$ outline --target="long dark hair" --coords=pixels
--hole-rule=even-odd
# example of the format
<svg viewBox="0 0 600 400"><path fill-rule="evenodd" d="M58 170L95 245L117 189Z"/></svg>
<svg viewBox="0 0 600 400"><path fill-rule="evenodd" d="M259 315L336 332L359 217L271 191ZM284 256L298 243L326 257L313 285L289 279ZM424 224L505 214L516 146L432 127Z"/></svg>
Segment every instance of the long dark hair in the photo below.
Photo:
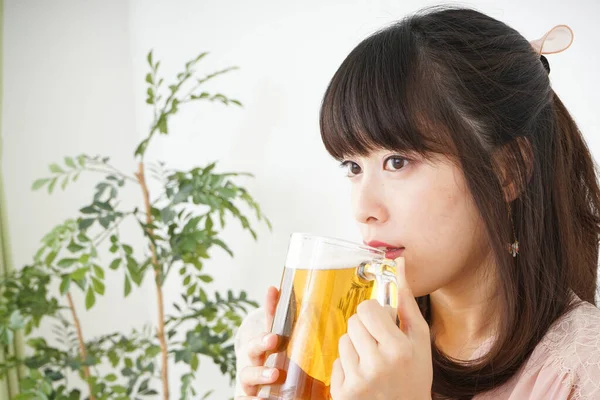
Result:
<svg viewBox="0 0 600 400"><path fill-rule="evenodd" d="M452 359L433 346L434 381L432 391L436 398L467 399L505 383L521 367L552 324L573 307L572 292L584 301L596 304L600 194L594 161L575 122L551 86L547 71L528 41L514 29L504 23L472 9L439 6L422 10L366 38L345 59L332 79L324 96L320 117L322 139L329 153L337 159L350 155L365 155L378 148L416 152L425 157L432 154L446 154L461 167L471 194L485 223L500 278L501 311L498 336L494 346L485 357L469 362ZM507 250L507 244L514 242L513 227L520 244L520 252L515 259ZM516 186L516 196L506 200L503 185L507 180ZM427 320L429 295L417 299Z"/></svg>

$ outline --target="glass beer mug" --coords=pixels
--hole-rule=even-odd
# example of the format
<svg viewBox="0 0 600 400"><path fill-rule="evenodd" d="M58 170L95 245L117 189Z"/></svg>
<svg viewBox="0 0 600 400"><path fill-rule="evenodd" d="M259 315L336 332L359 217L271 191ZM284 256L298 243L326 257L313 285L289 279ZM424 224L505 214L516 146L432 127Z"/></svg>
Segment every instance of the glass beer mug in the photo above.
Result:
<svg viewBox="0 0 600 400"><path fill-rule="evenodd" d="M305 234L294 233L291 238L280 288L280 295L270 333L278 334L279 340L276 350L268 355L265 366L280 369L280 377L275 384L261 387L258 396L269 400L329 400L330 379L334 361L339 357L338 341L347 331L347 322L362 301L374 298L382 305L397 307L397 285L394 261L385 258L385 253L378 249L342 240Z"/></svg>

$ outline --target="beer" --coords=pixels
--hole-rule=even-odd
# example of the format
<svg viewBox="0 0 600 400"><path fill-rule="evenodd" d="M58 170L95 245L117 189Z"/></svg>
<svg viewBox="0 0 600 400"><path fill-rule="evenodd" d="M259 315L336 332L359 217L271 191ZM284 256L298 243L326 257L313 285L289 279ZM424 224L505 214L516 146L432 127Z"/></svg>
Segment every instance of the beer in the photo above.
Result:
<svg viewBox="0 0 600 400"><path fill-rule="evenodd" d="M285 382L271 388L269 400L328 400L331 373L335 359L339 357L338 348L338 341L347 331L347 321L356 311L358 305L363 301L371 298L376 282L363 279L357 273L357 266L351 268L329 269L311 269L285 268L281 285L282 289L274 322L271 332L280 335L282 339L277 350L280 354L274 354L270 356L273 367L286 371Z"/></svg>
<svg viewBox="0 0 600 400"><path fill-rule="evenodd" d="M262 387L257 396L271 400L329 400L332 368L335 360L339 357L338 346L339 339L346 333L349 318L356 313L358 305L366 299L376 298L383 304L395 306L395 266L391 260L384 260L383 251L335 239L293 234L280 286L280 294L271 331L279 336L278 346L267 358L265 365L280 370L280 377L274 384Z"/></svg>

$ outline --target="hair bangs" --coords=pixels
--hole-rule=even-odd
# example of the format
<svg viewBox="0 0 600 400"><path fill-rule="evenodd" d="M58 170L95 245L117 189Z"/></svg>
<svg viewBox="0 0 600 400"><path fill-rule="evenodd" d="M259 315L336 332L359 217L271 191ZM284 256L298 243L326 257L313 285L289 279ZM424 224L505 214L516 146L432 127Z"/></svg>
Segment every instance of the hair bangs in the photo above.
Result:
<svg viewBox="0 0 600 400"><path fill-rule="evenodd" d="M389 28L375 34L361 42L346 58L332 79L323 98L320 116L320 126L322 139L327 150L333 157L339 160L349 156L364 156L377 149L387 149L404 153L411 152L423 155L447 147L447 143L439 147L440 138L430 129L436 125L434 115L427 115L435 108L436 102L431 90L432 83L424 79L424 74L418 66L419 60L416 44L410 33L399 24L393 30Z"/></svg>

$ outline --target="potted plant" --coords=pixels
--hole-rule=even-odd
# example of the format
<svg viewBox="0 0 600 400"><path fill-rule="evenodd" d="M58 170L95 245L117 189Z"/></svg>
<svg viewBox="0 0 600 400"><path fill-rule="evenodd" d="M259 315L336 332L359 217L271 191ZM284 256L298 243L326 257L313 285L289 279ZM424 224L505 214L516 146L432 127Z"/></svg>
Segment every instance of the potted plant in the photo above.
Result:
<svg viewBox="0 0 600 400"><path fill-rule="evenodd" d="M145 154L156 136L169 134L169 122L188 103L215 102L241 107L241 102L218 93L203 91L205 83L236 68L227 68L202 77L197 76L196 67L208 53L203 53L188 62L171 85L167 85L159 74L160 61L154 61L152 51L147 56L149 70L145 78L147 85L147 103L153 110L153 119L147 136L132 153L137 165L132 175L121 171L112 164L109 157L82 155L64 158L63 162L50 165L50 175L33 183L33 190L45 188L50 194L60 186L64 190L84 174L99 176L91 201L80 208L78 215L59 224L46 235L31 264L8 276L0 277L0 345L5 346L12 341L14 332L23 329L27 337L28 355L24 359L10 358L0 365L0 375L17 366L25 366L29 372L21 381L19 399L70 399L115 400L153 397L188 399L207 398L211 392L197 386L196 372L201 358L211 359L232 381L235 376L235 358L232 341L233 333L250 307L258 306L245 292L209 293L206 286L213 279L204 266L212 250L217 247L233 256L232 250L220 237L228 222L237 221L256 240L255 223L270 224L257 203L245 188L235 182L246 173L218 173L215 162L186 171L168 169L165 163L146 164ZM140 327L127 334L114 333L92 338L87 337L77 314L84 308L90 311L108 289L105 284L106 274L120 274L123 278L123 294L125 298L146 279L153 279L156 294L157 326ZM177 313L165 315L163 284L169 276L181 279L185 291L173 305ZM130 241L121 235L119 227L127 219L136 220L145 242L143 257L136 256ZM140 207L125 210L119 203L119 193L125 185L136 185L141 196ZM173 394L168 383L169 365L183 362L190 368L181 377L180 393ZM58 346L53 346L44 338L30 336L43 319L52 319ZM85 387L78 387L67 381L74 370L85 381ZM72 294L75 290L85 293L85 305L75 304ZM150 193L148 179L155 179L162 189L156 193ZM109 257L99 251L99 245L109 243ZM53 282L59 283L59 294L49 289ZM99 365L110 366L108 373L100 373ZM241 210L251 210L252 218Z"/></svg>

